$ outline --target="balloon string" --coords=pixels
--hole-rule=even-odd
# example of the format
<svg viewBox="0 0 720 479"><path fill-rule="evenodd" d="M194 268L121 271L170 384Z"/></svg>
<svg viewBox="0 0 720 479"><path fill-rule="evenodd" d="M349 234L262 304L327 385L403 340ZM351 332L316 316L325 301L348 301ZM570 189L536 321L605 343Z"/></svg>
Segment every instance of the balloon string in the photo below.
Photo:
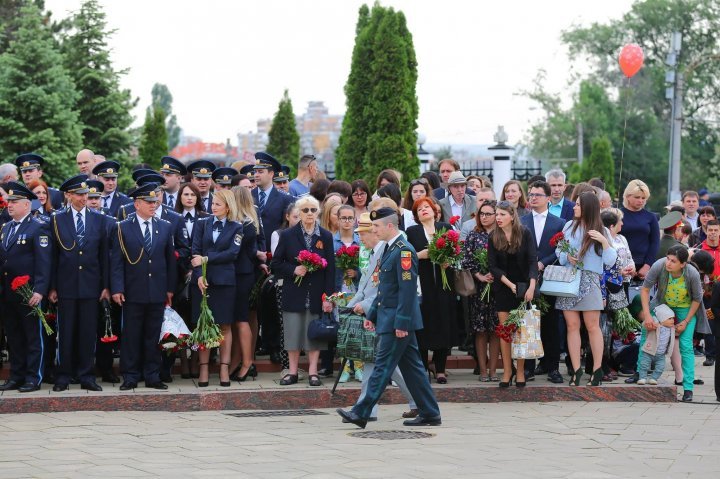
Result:
<svg viewBox="0 0 720 479"><path fill-rule="evenodd" d="M628 114L630 99L630 94L632 90L628 85L630 81L630 78L624 78L625 90L626 96L626 100L624 116L624 120L623 135L621 149L621 155L619 167L619 174L617 188L620 189L622 185L622 179L624 159L624 151L626 139L626 135ZM617 206L619 207L620 200L618 195L618 199Z"/></svg>

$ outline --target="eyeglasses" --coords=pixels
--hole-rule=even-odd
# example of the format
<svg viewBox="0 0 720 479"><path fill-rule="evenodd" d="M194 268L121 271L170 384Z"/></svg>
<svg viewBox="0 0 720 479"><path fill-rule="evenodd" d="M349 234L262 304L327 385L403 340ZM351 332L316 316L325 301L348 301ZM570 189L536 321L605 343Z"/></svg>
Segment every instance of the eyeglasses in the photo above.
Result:
<svg viewBox="0 0 720 479"><path fill-rule="evenodd" d="M485 212L482 212L478 213L478 216L483 217L488 217L493 216L497 213L494 212L490 213Z"/></svg>
<svg viewBox="0 0 720 479"><path fill-rule="evenodd" d="M339 217L339 220L343 222L351 222L355 220L355 218L353 217L346 217L342 216L344 217Z"/></svg>
<svg viewBox="0 0 720 479"><path fill-rule="evenodd" d="M352 196L363 196L368 194L366 192L361 190L362 191L357 191L353 193L352 192Z"/></svg>
<svg viewBox="0 0 720 479"><path fill-rule="evenodd" d="M539 193L530 193L527 195L529 198L538 197L546 197L547 195Z"/></svg>
<svg viewBox="0 0 720 479"><path fill-rule="evenodd" d="M318 208L312 207L310 208L303 208L300 210L304 213L316 213L318 210Z"/></svg>

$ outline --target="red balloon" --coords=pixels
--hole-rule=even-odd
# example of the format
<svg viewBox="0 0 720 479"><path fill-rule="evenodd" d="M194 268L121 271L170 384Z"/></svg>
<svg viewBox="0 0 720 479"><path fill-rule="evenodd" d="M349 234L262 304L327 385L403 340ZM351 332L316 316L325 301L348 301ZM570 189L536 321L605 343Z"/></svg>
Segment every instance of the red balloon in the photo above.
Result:
<svg viewBox="0 0 720 479"><path fill-rule="evenodd" d="M641 47L636 44L627 44L622 49L619 56L619 61L620 67L625 76L629 78L633 77L640 70L643 65L644 59L644 55Z"/></svg>

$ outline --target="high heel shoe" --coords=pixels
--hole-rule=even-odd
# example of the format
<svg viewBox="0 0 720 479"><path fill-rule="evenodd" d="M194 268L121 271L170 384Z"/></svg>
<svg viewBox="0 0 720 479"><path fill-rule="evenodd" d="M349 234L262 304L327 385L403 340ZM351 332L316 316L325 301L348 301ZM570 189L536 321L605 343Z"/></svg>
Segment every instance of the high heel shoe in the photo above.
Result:
<svg viewBox="0 0 720 479"><path fill-rule="evenodd" d="M220 386L223 387L230 387L231 385L231 380L225 381L220 380ZM220 367L225 366L229 368L229 364L227 363L220 363Z"/></svg>
<svg viewBox="0 0 720 479"><path fill-rule="evenodd" d="M231 373L230 372L229 379L232 381L238 381L239 379L239 373L242 367L242 361L236 368L235 367Z"/></svg>
<svg viewBox="0 0 720 479"><path fill-rule="evenodd" d="M497 384L501 388L508 388L512 383L517 371L516 370L514 366L513 365L511 376L508 382L506 382L502 381Z"/></svg>
<svg viewBox="0 0 720 479"><path fill-rule="evenodd" d="M244 375L240 376L238 376L237 381L242 382L246 381L249 375L251 378L252 376L253 382L257 376L257 369L254 363L248 368L248 369Z"/></svg>
<svg viewBox="0 0 720 479"><path fill-rule="evenodd" d="M600 368L592 372L591 380L587 383L587 386L598 386L602 385L602 381L603 373L602 368Z"/></svg>
<svg viewBox="0 0 720 479"><path fill-rule="evenodd" d="M569 380L569 386L578 386L581 378L583 374L583 372L582 368L579 368L572 374L570 379Z"/></svg>
<svg viewBox="0 0 720 479"><path fill-rule="evenodd" d="M203 381L205 382L198 381L197 385L201 388L208 387L209 385L209 381ZM209 367L208 363L200 363L198 364L199 368L200 368L204 367L202 366ZM199 379L200 374L199 373L199 371L197 376ZM209 375L209 370L208 372L208 377Z"/></svg>

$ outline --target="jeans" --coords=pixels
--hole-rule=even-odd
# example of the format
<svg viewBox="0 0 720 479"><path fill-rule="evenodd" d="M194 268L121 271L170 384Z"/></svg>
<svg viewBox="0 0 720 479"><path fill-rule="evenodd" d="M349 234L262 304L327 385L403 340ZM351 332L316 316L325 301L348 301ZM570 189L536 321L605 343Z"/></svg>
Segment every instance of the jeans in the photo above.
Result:
<svg viewBox="0 0 720 479"><path fill-rule="evenodd" d="M654 362L654 370L651 378L656 380L659 379L663 372L665 367L665 354L661 354L651 355L647 353L643 353L638 367L639 379L646 379L649 371Z"/></svg>

